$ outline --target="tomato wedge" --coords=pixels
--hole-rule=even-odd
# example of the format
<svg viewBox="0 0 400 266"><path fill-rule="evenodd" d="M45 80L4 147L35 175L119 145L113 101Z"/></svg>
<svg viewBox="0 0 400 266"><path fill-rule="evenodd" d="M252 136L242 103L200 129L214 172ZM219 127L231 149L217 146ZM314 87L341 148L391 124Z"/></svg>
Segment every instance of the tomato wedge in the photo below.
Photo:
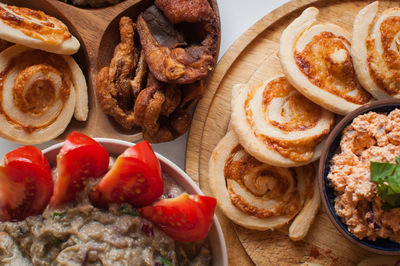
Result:
<svg viewBox="0 0 400 266"><path fill-rule="evenodd" d="M155 154L150 145L147 141L143 141L129 148L122 154L118 157L115 163L94 189L90 196L93 203L98 206L104 207L107 203L129 203L135 207L142 207L151 204L162 195L164 188L161 167L159 162Z"/></svg>
<svg viewBox="0 0 400 266"><path fill-rule="evenodd" d="M77 192L82 190L84 187L84 181L90 178L96 178L105 173L109 165L109 155L105 148L103 147L90 137L78 132L72 132L67 138L57 157L57 177L54 186L54 190L50 202L50 207L55 208L61 204L75 200Z"/></svg>
<svg viewBox="0 0 400 266"><path fill-rule="evenodd" d="M3 160L3 166L0 166L0 221L17 221L22 220L29 216L39 214L43 212L49 202L53 188L53 181L50 167L42 152L38 148L31 146L25 146L16 149L6 154Z"/></svg>
<svg viewBox="0 0 400 266"><path fill-rule="evenodd" d="M200 240L206 237L210 229L217 202L216 199L211 197L198 195L189 195L185 193L175 198L169 199L164 199L156 203L152 206L147 206L143 208L139 209L139 213L145 218L151 221L168 235L177 241L184 242L191 242Z"/></svg>

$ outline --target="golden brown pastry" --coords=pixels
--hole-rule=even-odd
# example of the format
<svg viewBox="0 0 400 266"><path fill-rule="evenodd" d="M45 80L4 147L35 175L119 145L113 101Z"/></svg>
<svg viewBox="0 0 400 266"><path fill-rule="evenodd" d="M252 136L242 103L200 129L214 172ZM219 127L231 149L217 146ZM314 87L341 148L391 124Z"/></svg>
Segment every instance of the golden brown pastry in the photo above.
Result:
<svg viewBox="0 0 400 266"><path fill-rule="evenodd" d="M57 19L46 14L41 11L34 10L26 8L6 5L7 4L0 3L0 38L11 42L21 44L33 48L59 54L64 54L68 55L76 53L80 47L80 43L69 31L66 25Z"/></svg>
<svg viewBox="0 0 400 266"><path fill-rule="evenodd" d="M271 165L283 167L290 167L308 164L318 159L321 153L323 142L334 123L334 115L330 112L315 104L309 100L292 87L284 76L277 76L255 86L251 86L243 84L235 85L232 92L231 104L232 108L231 125L237 136L241 145L253 156L258 160Z"/></svg>
<svg viewBox="0 0 400 266"><path fill-rule="evenodd" d="M298 171L299 169L275 167L260 162L246 152L240 144L234 132L230 131L218 144L215 148L209 162L209 168L208 181L214 195L217 199L219 206L226 216L234 222L249 229L264 230L277 228L288 223L302 208L307 195L312 195L313 188L314 170Z"/></svg>
<svg viewBox="0 0 400 266"><path fill-rule="evenodd" d="M34 50L20 45L15 45L0 53L0 125L0 136L20 143L29 144L42 143L52 139L62 133L68 124L73 114L77 120L86 120L88 114L86 81L81 70L72 57L53 54L38 50Z"/></svg>
<svg viewBox="0 0 400 266"><path fill-rule="evenodd" d="M344 115L366 103L372 99L371 95L361 87L357 80L350 54L350 34L340 27L336 25L328 23L322 24L317 24L316 19L319 12L315 7L308 8L283 31L280 41L280 46L279 55L283 71L290 83L305 96L317 104L335 113Z"/></svg>
<svg viewBox="0 0 400 266"><path fill-rule="evenodd" d="M368 90L374 97L380 99L392 97L400 98L400 41L399 37L400 31L400 8L391 8L384 11L381 15L377 17L378 7L378 2L373 2L361 10L357 15L354 22L351 53L358 79L364 88Z"/></svg>

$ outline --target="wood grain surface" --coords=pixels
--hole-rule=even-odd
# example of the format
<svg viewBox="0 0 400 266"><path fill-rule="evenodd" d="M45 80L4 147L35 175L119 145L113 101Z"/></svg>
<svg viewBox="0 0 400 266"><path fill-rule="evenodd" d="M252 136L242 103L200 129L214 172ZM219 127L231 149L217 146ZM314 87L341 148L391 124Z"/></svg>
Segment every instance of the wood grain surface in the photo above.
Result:
<svg viewBox="0 0 400 266"><path fill-rule="evenodd" d="M358 11L372 1L348 1L332 0L328 1L306 0L296 0L288 3L275 10L256 23L237 40L226 53L220 61L215 71L208 81L207 90L202 100L198 103L189 134L186 158L186 171L200 186L205 193L211 195L207 180L214 177L208 175L208 162L212 151L219 141L225 134L229 126L231 89L234 84L241 83L247 83L254 84L280 73L280 65L277 53L281 33L292 20L300 15L305 8L312 6L319 8L320 14L318 18L319 22L331 22L339 25L351 32L354 18ZM304 262L314 262L326 265L355 265L364 258L375 255L363 250L349 242L334 228L324 210L320 209L319 213L306 238L302 241L294 242L288 239L288 226L275 231L260 232L246 229L232 223L220 212L218 213L226 238L230 265L287 265L300 264ZM399 5L398 1L380 1L380 10Z"/></svg>
<svg viewBox="0 0 400 266"><path fill-rule="evenodd" d="M103 113L96 99L95 90L97 72L104 66L109 65L116 45L120 42L119 27L119 21L122 16L128 16L135 21L139 14L149 6L153 4L154 0L125 0L118 4L109 7L92 9L78 7L64 3L58 0L36 0L32 1L20 0L0 0L0 1L8 4L31 8L43 11L48 14L56 17L65 23L73 35L79 39L81 46L79 52L73 56L80 66L84 73L88 84L89 108L89 113L88 120L84 122L79 122L73 118L66 130L58 139L62 140L66 138L70 132L76 130L86 134L92 137L106 137L119 139L133 142L142 138L142 136L140 128L134 128L130 130L124 129L111 118ZM219 18L219 13L217 0L210 0L210 1ZM220 41L218 40L218 50Z"/></svg>

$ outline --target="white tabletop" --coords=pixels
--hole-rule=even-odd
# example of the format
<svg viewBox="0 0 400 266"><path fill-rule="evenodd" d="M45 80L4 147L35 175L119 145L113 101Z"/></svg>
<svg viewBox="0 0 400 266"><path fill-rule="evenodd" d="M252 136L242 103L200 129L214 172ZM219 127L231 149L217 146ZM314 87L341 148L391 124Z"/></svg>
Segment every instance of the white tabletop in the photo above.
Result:
<svg viewBox="0 0 400 266"><path fill-rule="evenodd" d="M226 52L235 40L251 26L260 19L273 10L283 4L290 0L217 0L218 2L221 20L222 34L220 53L220 58ZM185 160L185 156L187 137L187 133L185 135L171 142L153 145L153 148L159 153L170 159L182 168L184 168ZM0 159L8 152L22 145L17 144L0 138ZM40 148L45 148L55 143L57 143L53 141L40 145L36 145Z"/></svg>

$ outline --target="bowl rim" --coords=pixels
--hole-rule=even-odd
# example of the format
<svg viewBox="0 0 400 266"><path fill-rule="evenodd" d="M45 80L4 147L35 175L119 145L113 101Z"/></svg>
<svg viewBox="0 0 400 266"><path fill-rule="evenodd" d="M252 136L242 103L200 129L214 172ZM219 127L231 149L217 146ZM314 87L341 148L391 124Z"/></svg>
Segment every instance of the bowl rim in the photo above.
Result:
<svg viewBox="0 0 400 266"><path fill-rule="evenodd" d="M340 223L346 226L337 215L334 209L330 205L326 190L327 183L325 182L326 178L324 175L325 169L330 162L327 160L330 154L329 152L333 143L341 134L344 128L348 125L358 116L381 107L393 105L394 109L397 107L400 108L400 99L385 99L371 102L362 106L351 112L339 121L329 135L323 148L319 162L318 175L318 180L321 200L325 210L331 222L335 227L344 237L363 249L371 252L383 255L400 255L400 248L397 250L388 250L385 248L380 248L367 243L363 238L362 240L357 238L350 232L342 227Z"/></svg>
<svg viewBox="0 0 400 266"><path fill-rule="evenodd" d="M222 264L217 265L228 266L228 260L226 244L223 232L219 221L215 213L214 215L213 220L213 227L212 225L211 230L214 228L216 235L218 239L218 244L221 254L218 254L219 260ZM185 180L194 191L199 195L205 195L198 186L183 170L170 160L159 153L155 152L156 155L160 162L170 168ZM128 148L136 144L135 143L116 139L110 138L92 138L100 144L117 145L125 146ZM42 150L42 153L46 156L48 153L61 148L64 144L64 142L60 142L50 146ZM216 265L216 260L213 260L213 265ZM210 243L212 247L214 243ZM173 180L175 178L172 176Z"/></svg>

